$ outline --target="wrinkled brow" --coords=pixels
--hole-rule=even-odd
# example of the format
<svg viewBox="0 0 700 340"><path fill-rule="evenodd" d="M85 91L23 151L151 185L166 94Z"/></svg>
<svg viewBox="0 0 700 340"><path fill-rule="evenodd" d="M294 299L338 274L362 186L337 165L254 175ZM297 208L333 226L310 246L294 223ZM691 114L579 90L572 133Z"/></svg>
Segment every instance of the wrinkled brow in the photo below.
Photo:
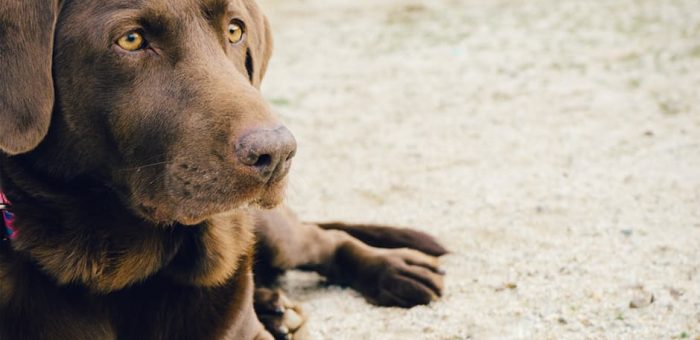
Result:
<svg viewBox="0 0 700 340"><path fill-rule="evenodd" d="M229 0L201 0L201 5L202 11L207 19L212 20L224 14L228 11L229 4Z"/></svg>

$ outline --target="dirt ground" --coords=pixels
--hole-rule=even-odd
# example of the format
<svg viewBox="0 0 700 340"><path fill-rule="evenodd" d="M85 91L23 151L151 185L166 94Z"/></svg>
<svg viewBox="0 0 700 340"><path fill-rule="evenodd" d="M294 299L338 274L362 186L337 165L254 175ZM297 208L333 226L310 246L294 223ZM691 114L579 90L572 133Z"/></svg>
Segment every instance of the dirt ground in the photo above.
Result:
<svg viewBox="0 0 700 340"><path fill-rule="evenodd" d="M372 307L351 290L324 286L316 274L292 273L286 277L286 289L311 312L310 331L317 339L414 339L555 338L700 339L700 0L260 0L272 23L277 47L262 91L299 140L299 153L293 169L288 202L304 219L379 222L415 227L434 234L454 252L443 260L448 273L445 297L437 303L408 310Z"/></svg>

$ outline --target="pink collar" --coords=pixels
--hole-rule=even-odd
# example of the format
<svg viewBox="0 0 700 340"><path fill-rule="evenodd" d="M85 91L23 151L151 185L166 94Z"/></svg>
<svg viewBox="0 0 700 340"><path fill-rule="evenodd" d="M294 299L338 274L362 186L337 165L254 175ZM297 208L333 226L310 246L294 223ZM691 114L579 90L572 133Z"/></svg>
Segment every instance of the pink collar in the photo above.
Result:
<svg viewBox="0 0 700 340"><path fill-rule="evenodd" d="M0 191L0 212L2 215L3 223L2 230L0 230L0 237L3 239L7 239L11 240L17 238L17 232L14 225L15 217L13 213L9 211L11 203L2 191Z"/></svg>

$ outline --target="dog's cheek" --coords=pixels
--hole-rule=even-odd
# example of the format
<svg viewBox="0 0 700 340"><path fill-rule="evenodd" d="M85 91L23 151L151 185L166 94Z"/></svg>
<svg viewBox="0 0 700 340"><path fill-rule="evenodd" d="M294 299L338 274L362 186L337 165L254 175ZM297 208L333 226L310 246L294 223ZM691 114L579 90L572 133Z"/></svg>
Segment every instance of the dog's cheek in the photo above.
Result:
<svg viewBox="0 0 700 340"><path fill-rule="evenodd" d="M137 93L126 93L118 100L109 123L109 128L115 148L114 153L119 155L110 164L113 179L128 191L128 195L134 200L139 201L166 201L169 178L168 174L172 158L179 146L178 129L173 119L175 113L173 109L157 109L153 103L141 101L130 102L129 96L137 96Z"/></svg>

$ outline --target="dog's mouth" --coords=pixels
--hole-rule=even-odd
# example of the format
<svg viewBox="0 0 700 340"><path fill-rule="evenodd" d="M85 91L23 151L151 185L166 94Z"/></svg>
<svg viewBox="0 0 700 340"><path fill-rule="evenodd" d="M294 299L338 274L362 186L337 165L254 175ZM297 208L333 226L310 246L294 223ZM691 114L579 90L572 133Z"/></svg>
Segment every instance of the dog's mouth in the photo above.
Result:
<svg viewBox="0 0 700 340"><path fill-rule="evenodd" d="M175 224L190 225L197 225L218 214L253 207L265 209L271 209L283 202L287 179L286 175L277 180L266 183L256 188L240 189L234 194L214 197L219 195L197 195L193 197L176 197L166 194L164 199L150 199L142 200L134 199L134 209L139 216L160 225L171 225Z"/></svg>
<svg viewBox="0 0 700 340"><path fill-rule="evenodd" d="M291 133L283 125L270 128L256 128L243 133L234 144L226 142L223 147L199 141L200 148L211 152L190 152L185 148L180 148L164 161L148 167L135 167L136 171L127 172L126 177L118 177L128 188L130 204L138 215L157 224L176 224L195 225L203 222L212 216L253 205L261 208L271 208L281 203L283 199L289 170L296 151L296 142ZM147 160L153 157L142 157Z"/></svg>

